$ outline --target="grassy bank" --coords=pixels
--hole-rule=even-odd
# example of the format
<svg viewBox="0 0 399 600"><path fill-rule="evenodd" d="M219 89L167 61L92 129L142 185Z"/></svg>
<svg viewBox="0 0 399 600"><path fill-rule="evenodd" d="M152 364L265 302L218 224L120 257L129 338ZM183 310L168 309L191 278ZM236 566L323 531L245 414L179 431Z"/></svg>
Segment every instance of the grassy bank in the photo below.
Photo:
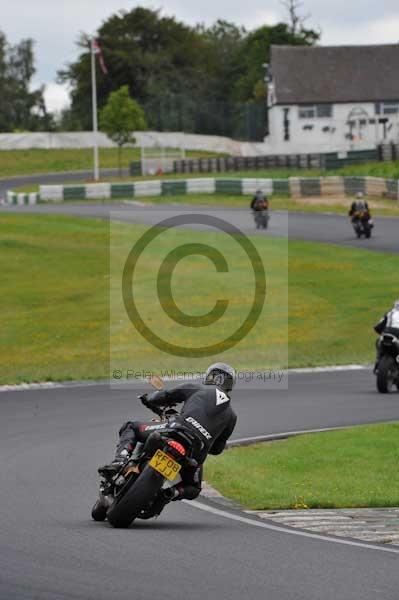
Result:
<svg viewBox="0 0 399 600"><path fill-rule="evenodd" d="M106 224L96 220L2 215L0 222L0 266L2 274L3 292L0 298L1 327L0 362L1 366L0 383L65 379L95 378L106 374L108 362L107 311L108 267L108 233Z"/></svg>
<svg viewBox="0 0 399 600"><path fill-rule="evenodd" d="M223 494L251 509L338 508L399 506L399 480L397 476L397 466L399 458L399 423L378 425L364 426L346 430L305 435L276 442L232 449L219 457L209 457L206 464L205 473L206 480Z"/></svg>
<svg viewBox="0 0 399 600"><path fill-rule="evenodd" d="M324 244L290 241L289 247L289 362L291 366L305 366L358 363L362 364L373 361L374 355L374 336L372 327L381 317L397 294L396 275L399 264L398 255L382 254Z"/></svg>
<svg viewBox="0 0 399 600"><path fill-rule="evenodd" d="M93 166L93 152L91 148L71 149L40 149L18 150L0 150L0 177L11 177L17 175L82 170L90 170ZM351 165L332 170L312 169L300 169L295 167L252 170L222 173L174 174L162 176L171 178L192 176L199 177L247 177L264 178L312 177L337 175L348 176L369 176L399 179L399 161L385 162L371 161L366 163ZM100 148L100 168L118 168L118 152L116 148ZM127 168L131 161L140 160L140 148L125 148L122 152L122 167ZM218 156L223 156L215 152L197 151L186 151L187 158Z"/></svg>
<svg viewBox="0 0 399 600"><path fill-rule="evenodd" d="M155 362L159 367L189 368L190 363L201 369L210 358L191 361L157 352L129 325L120 295L121 273L126 252L146 228L119 223L113 224L112 279L109 271L108 224L100 220L63 217L3 214L0 224L0 264L4 291L0 298L0 313L2 317L0 355L0 383L32 381L109 377L110 339L113 368L154 368ZM285 301L288 284L289 297L289 361L291 366L372 362L374 345L371 328L396 294L398 256L343 248L309 242L289 242L289 273L285 267L287 241L257 237L252 239L266 264L268 286L266 308L255 328L237 347L224 356L239 368L286 365L287 344L286 339L287 314ZM182 311L197 316L207 313L215 305L215 296L230 299L222 332L227 334L248 310L253 282L244 257L233 248L235 242L217 233L173 230L169 238L155 239L139 268L136 286L139 307L154 330L172 341L190 343L194 330L180 330L164 316L156 302L156 272L167 251L183 244L198 242L212 245L229 258L231 272L219 274L205 257L187 257L177 265L173 281L176 302ZM212 336L220 336L220 329L205 327L200 341L212 343ZM112 292L111 328L108 321L110 283Z"/></svg>
<svg viewBox="0 0 399 600"><path fill-rule="evenodd" d="M93 169L93 150L89 148L71 148L69 149L40 149L18 150L0 150L0 177L10 177L18 175L26 175L43 173L88 170ZM99 148L100 168L118 168L118 148ZM140 148L124 148L122 152L121 168L128 168L131 161L140 160ZM188 158L211 156L219 155L215 153L196 151L191 151L186 153Z"/></svg>

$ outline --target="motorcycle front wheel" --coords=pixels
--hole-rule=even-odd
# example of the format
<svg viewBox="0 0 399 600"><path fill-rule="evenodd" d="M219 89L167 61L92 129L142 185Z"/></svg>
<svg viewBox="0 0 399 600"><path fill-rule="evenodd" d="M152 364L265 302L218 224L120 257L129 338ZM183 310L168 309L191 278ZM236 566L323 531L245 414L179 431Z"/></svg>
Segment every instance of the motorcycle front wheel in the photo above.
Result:
<svg viewBox="0 0 399 600"><path fill-rule="evenodd" d="M91 514L93 520L98 521L100 522L105 520L107 515L107 507L104 506L100 501L101 500L97 500L92 509Z"/></svg>

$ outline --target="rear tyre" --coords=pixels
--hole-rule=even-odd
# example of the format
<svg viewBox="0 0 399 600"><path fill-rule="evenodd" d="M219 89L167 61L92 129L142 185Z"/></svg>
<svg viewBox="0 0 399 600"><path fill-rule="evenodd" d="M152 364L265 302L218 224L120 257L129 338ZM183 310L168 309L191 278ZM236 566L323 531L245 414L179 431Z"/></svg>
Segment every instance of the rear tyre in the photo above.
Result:
<svg viewBox="0 0 399 600"><path fill-rule="evenodd" d="M107 513L107 521L115 528L126 528L139 516L141 512L154 498L163 485L164 478L147 465L141 474L125 494L115 500L114 504L110 507Z"/></svg>
<svg viewBox="0 0 399 600"><path fill-rule="evenodd" d="M380 393L390 393L395 382L396 376L396 367L394 359L390 356L383 356L380 361L378 368L377 379L377 388Z"/></svg>
<svg viewBox="0 0 399 600"><path fill-rule="evenodd" d="M91 514L92 518L96 521L97 521L101 522L105 520L107 515L107 508L103 506L103 504L99 501L101 500L97 500L92 509Z"/></svg>

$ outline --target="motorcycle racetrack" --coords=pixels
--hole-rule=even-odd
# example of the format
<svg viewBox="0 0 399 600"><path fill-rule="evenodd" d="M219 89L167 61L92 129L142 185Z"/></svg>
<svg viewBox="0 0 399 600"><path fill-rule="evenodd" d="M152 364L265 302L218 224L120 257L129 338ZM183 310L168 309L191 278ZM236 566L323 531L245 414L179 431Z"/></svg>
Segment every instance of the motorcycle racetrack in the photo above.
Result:
<svg viewBox="0 0 399 600"><path fill-rule="evenodd" d="M349 219L340 215L324 213L303 213L299 212L271 211L269 227L266 233L262 230L256 231L250 209L216 208L216 214L235 226L240 228L243 233L253 235L269 235L275 237L287 237L291 239L315 241L382 252L399 253L399 238L398 234L399 218L391 217L378 217L374 218L375 226L371 239L357 239ZM9 212L43 214L55 214L108 219L112 214L114 218L128 222L155 225L160 221L159 213L167 211L171 216L183 213L209 214L213 209L209 207L168 205L164 204L143 206L143 203L121 203L117 202L96 204L84 202L74 202L59 204L43 204L28 206L0 206L0 214Z"/></svg>
<svg viewBox="0 0 399 600"><path fill-rule="evenodd" d="M96 467L111 457L119 426L128 418L148 418L148 414L135 397L143 388L110 390L107 385L76 385L46 389L5 391L0 394L0 447L2 468L0 474L0 598L6 600L59 599L106 599L129 595L140 600L160 596L167 599L193 598L270 599L396 599L399 582L398 555L372 545L348 545L260 527L202 510L188 503L171 503L158 520L138 521L128 530L114 530L106 523L95 523L89 516L97 491ZM399 419L399 394L381 396L376 393L374 379L369 369L334 372L290 374L289 390L237 392L233 401L239 417L234 439L265 434ZM203 499L199 501L206 508L226 511L235 518L241 513Z"/></svg>
<svg viewBox="0 0 399 600"><path fill-rule="evenodd" d="M0 392L0 600L106 600L123 597L145 600L159 597L168 600L192 599L273 600L376 600L397 600L399 587L398 548L309 536L297 531L261 528L259 520L233 508L203 498L198 501L206 511L189 502L171 503L158 520L138 521L128 530L114 530L106 523L91 521L90 510L97 496L97 467L112 458L118 428L125 420L148 418L148 413L136 398L144 387L111 389L105 384L72 384L39 389ZM285 432L399 420L399 394L379 395L370 369L290 373L288 390L239 390L232 401L239 418L233 439ZM288 213L273 210L267 235L323 242L383 252L399 253L398 218L377 218L372 240L357 240L348 219L344 216L310 213ZM119 211L118 218L127 222L157 224L159 207L120 203L73 203L31 206L0 206L0 212L68 214L83 217L108 218L111 211ZM226 218L245 233L256 234L249 210L225 209ZM201 212L201 207L171 207L170 213Z"/></svg>

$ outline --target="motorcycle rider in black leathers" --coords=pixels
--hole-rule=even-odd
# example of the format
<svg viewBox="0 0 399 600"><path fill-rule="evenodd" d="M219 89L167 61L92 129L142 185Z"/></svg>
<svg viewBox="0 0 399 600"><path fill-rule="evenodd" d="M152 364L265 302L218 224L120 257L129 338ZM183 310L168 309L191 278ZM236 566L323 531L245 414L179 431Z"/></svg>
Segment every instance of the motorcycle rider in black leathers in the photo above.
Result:
<svg viewBox="0 0 399 600"><path fill-rule="evenodd" d="M356 200L352 202L351 207L348 214L351 217L352 223L359 218L359 213L364 213L364 218L371 219L371 215L368 203L364 199L363 193L359 192L356 196Z"/></svg>
<svg viewBox="0 0 399 600"><path fill-rule="evenodd" d="M394 302L393 309L386 313L373 329L380 335L384 333L391 333L399 338L399 299ZM380 339L377 339L376 344L376 348L377 352L376 361L374 368L374 374L376 374L378 370L379 363L381 356L381 346Z"/></svg>
<svg viewBox="0 0 399 600"><path fill-rule="evenodd" d="M175 415L165 422L154 422L130 421L124 424L119 432L120 438L114 461L110 464L100 468L99 472L104 478L109 479L115 475L128 462L137 442L144 442L151 433L167 428L172 420L181 423L199 438L201 445L201 450L195 458L198 466L190 467L185 467L181 474L182 482L175 488L165 490L165 497L160 499L159 512L169 500L195 499L201 491L202 475L202 466L208 453L215 455L221 454L234 429L237 418L231 407L230 394L234 386L236 376L233 368L223 363L215 363L207 369L203 383L187 382L168 390L157 391L149 395L143 402L148 408L155 410L159 407L170 407L180 403L184 403L180 413Z"/></svg>
<svg viewBox="0 0 399 600"><path fill-rule="evenodd" d="M261 211L268 210L269 206L269 202L267 198L263 193L261 190L257 190L251 202L250 208L254 211Z"/></svg>

